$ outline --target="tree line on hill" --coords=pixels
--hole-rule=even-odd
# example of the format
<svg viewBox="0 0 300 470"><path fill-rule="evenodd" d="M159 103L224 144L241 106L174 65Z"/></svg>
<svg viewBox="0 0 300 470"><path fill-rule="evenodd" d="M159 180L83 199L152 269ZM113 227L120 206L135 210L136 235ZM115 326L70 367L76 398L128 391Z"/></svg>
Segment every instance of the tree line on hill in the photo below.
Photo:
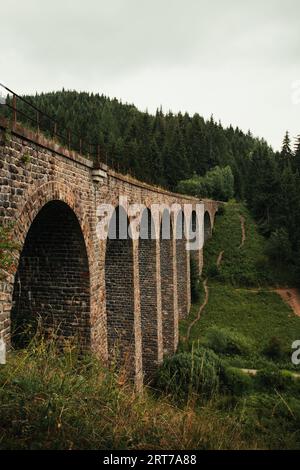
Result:
<svg viewBox="0 0 300 470"><path fill-rule="evenodd" d="M175 190L179 182L197 175L204 176L206 172L217 166L223 167L229 165L234 173L236 192L239 197L243 197L242 166L244 157L252 151L257 142L263 142L253 137L250 132L246 134L239 129L231 126L226 129L212 117L206 121L198 114L190 115L170 112L164 114L160 108L154 115L138 110L134 105L121 103L116 99L111 99L103 95L64 90L59 92L46 93L24 97L61 123L58 129L69 128L87 141L100 144L102 160L122 169L149 183L156 184ZM28 109L19 101L18 108L28 114ZM35 119L35 113L31 118Z"/></svg>
<svg viewBox="0 0 300 470"><path fill-rule="evenodd" d="M154 115L139 111L133 104L126 104L99 94L63 90L59 92L44 93L25 97L39 108L55 118L60 124L60 128L67 127L87 140L100 145L102 158L110 165L128 172L140 179L147 182L201 197L212 197L223 201L233 197L247 202L262 231L270 240L270 256L300 267L300 137L296 138L294 149L288 131L285 135L281 152L276 152L263 140L232 126L225 128L212 117L208 121L198 115L164 113L159 108ZM17 104L22 109L22 103Z"/></svg>

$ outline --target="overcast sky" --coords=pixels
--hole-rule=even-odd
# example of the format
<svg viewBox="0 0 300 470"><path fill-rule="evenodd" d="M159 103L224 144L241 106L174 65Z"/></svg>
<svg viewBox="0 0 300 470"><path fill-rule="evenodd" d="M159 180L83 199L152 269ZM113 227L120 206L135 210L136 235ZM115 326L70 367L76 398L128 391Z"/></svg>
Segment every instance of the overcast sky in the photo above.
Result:
<svg viewBox="0 0 300 470"><path fill-rule="evenodd" d="M135 104L139 109L153 112L161 105L165 111L198 113L208 119L211 114L225 125L236 125L266 139L276 149L280 147L285 129L290 130L292 137L300 133L300 0L294 0L101 0L0 0L0 81L17 92L22 93L58 90L62 88L98 92Z"/></svg>

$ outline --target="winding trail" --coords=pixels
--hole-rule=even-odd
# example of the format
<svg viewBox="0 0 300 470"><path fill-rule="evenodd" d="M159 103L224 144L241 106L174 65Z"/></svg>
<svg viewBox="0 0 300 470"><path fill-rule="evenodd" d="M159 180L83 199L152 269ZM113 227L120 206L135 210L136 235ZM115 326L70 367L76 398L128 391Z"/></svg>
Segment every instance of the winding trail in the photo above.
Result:
<svg viewBox="0 0 300 470"><path fill-rule="evenodd" d="M203 281L203 285L205 293L205 298L198 311L197 317L190 323L188 328L187 330L187 334L185 338L188 342L190 336L190 332L192 328L200 319L202 313L209 300L209 293L208 280L207 278ZM223 258L224 250L221 250L219 254L216 262L216 266L219 267L221 263Z"/></svg>
<svg viewBox="0 0 300 470"><path fill-rule="evenodd" d="M278 287L274 288L234 288L238 291L243 291L254 294L260 292L273 292L279 295L284 302L289 305L291 309L296 316L300 317L300 292L298 288Z"/></svg>
<svg viewBox="0 0 300 470"><path fill-rule="evenodd" d="M240 218L241 226L242 237L240 246L238 247L241 248L242 248L246 240L245 222L245 220L244 216L240 215L239 218Z"/></svg>
<svg viewBox="0 0 300 470"><path fill-rule="evenodd" d="M248 375L252 376L256 376L259 371L259 369L251 369L239 368L241 371L242 372ZM291 376L297 379L300 379L300 374L295 372L291 372Z"/></svg>
<svg viewBox="0 0 300 470"><path fill-rule="evenodd" d="M204 300L199 309L198 312L197 316L190 324L187 331L186 340L188 341L190 336L190 332L193 326L200 320L201 314L208 302L209 298L209 289L207 284L207 280L206 278L203 282L204 292L205 290L205 296Z"/></svg>
<svg viewBox="0 0 300 470"><path fill-rule="evenodd" d="M270 292L276 292L282 299L285 302L290 306L296 316L300 317L300 290L295 288L274 288L272 289L264 289ZM203 285L205 293L205 298L198 311L196 318L189 324L186 337L184 338L187 342L190 337L191 330L196 323L200 320L202 313L208 303L209 299L209 293L208 280L207 278L203 281ZM239 249L243 247L245 243L246 239L245 221L245 217L240 214L239 216L241 225L241 242L239 246ZM240 368L241 372L248 375L253 376L257 375L260 370L254 369ZM219 268L223 260L224 250L221 250L217 258L216 262L216 266ZM300 380L300 373L292 373L293 378ZM246 289L249 292L258 292L263 289L248 289L250 288Z"/></svg>
<svg viewBox="0 0 300 470"><path fill-rule="evenodd" d="M189 341L190 333L192 328L200 319L202 313L208 302L209 298L209 291L208 282L207 278L203 281L203 285L205 293L205 298L198 311L196 318L189 324L186 335L185 340ZM240 215L239 216L241 224L241 234L242 232L241 243L239 247L239 248L243 247L244 244L246 240L245 220L244 216ZM216 266L219 268L222 262L223 257L224 253L224 250L220 251L220 252L216 261ZM300 314L300 296L299 298L299 316Z"/></svg>
<svg viewBox="0 0 300 470"><path fill-rule="evenodd" d="M217 259L216 264L217 267L220 267L221 263L223 258L224 250L220 252Z"/></svg>

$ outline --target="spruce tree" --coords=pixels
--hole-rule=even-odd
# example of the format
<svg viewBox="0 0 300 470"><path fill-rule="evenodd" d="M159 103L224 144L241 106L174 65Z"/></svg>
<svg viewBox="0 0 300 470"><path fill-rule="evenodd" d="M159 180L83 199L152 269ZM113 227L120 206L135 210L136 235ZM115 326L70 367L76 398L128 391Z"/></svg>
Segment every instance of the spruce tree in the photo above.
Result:
<svg viewBox="0 0 300 470"><path fill-rule="evenodd" d="M286 130L285 138L284 136L281 152L281 158L283 163L285 163L291 161L292 157L291 141L288 130L287 132Z"/></svg>

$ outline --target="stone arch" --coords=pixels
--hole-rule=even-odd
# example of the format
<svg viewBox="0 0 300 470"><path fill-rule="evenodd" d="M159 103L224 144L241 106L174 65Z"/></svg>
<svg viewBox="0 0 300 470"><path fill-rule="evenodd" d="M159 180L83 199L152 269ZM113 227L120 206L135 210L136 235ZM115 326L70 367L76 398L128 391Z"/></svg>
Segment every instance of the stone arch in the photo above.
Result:
<svg viewBox="0 0 300 470"><path fill-rule="evenodd" d="M107 313L107 332L108 354L112 362L119 366L125 366L130 376L133 376L135 368L135 339L134 316L134 293L133 270L133 244L128 232L129 222L125 209L119 205L115 210L110 220L108 236L106 245L105 264L106 311Z"/></svg>
<svg viewBox="0 0 300 470"><path fill-rule="evenodd" d="M204 216L204 242L211 238L212 234L212 222L210 214L208 211L205 211Z"/></svg>
<svg viewBox="0 0 300 470"><path fill-rule="evenodd" d="M145 208L141 215L139 245L139 273L140 295L141 321L142 343L142 359L144 374L146 378L151 378L157 366L159 353L158 334L157 274L156 243L154 221L150 209Z"/></svg>
<svg viewBox="0 0 300 470"><path fill-rule="evenodd" d="M180 210L177 215L176 220L176 255L177 277L177 284L178 312L179 318L184 318L188 313L188 252L186 248L185 225L185 218L183 210Z"/></svg>
<svg viewBox="0 0 300 470"><path fill-rule="evenodd" d="M195 231L199 230L199 222L197 216L197 214L195 210L193 210L191 216L191 226L192 232L197 232Z"/></svg>
<svg viewBox="0 0 300 470"><path fill-rule="evenodd" d="M61 201L68 205L72 210L76 216L84 237L89 263L90 266L91 264L93 249L91 233L89 222L87 216L83 211L80 202L80 197L77 193L76 188L72 188L60 182L55 181L51 181L34 188L24 196L25 204L20 207L19 208L15 217L16 221L13 232L14 238L22 248L29 229L33 221L41 209L49 202L55 200ZM18 262L18 258L16 258L16 262Z"/></svg>
<svg viewBox="0 0 300 470"><path fill-rule="evenodd" d="M41 208L36 207L30 213L30 218L24 209L20 218L25 226L22 232L19 222L19 240L23 241L13 288L11 319L13 344L18 347L26 345L36 331L38 322L41 324L43 332L54 332L59 339L66 338L75 338L82 349L89 349L91 345L90 326L90 277L88 256L84 236L78 219L75 213L67 203L58 199L49 200L43 205L44 199L40 196L39 200ZM46 199L50 199L49 192Z"/></svg>
<svg viewBox="0 0 300 470"><path fill-rule="evenodd" d="M173 243L173 231L171 215L169 210L165 209L162 213L160 231L160 260L161 282L161 293L162 315L163 350L164 355L169 355L175 352L175 328L176 330L175 322L174 281L174 269L173 258L174 254Z"/></svg>

